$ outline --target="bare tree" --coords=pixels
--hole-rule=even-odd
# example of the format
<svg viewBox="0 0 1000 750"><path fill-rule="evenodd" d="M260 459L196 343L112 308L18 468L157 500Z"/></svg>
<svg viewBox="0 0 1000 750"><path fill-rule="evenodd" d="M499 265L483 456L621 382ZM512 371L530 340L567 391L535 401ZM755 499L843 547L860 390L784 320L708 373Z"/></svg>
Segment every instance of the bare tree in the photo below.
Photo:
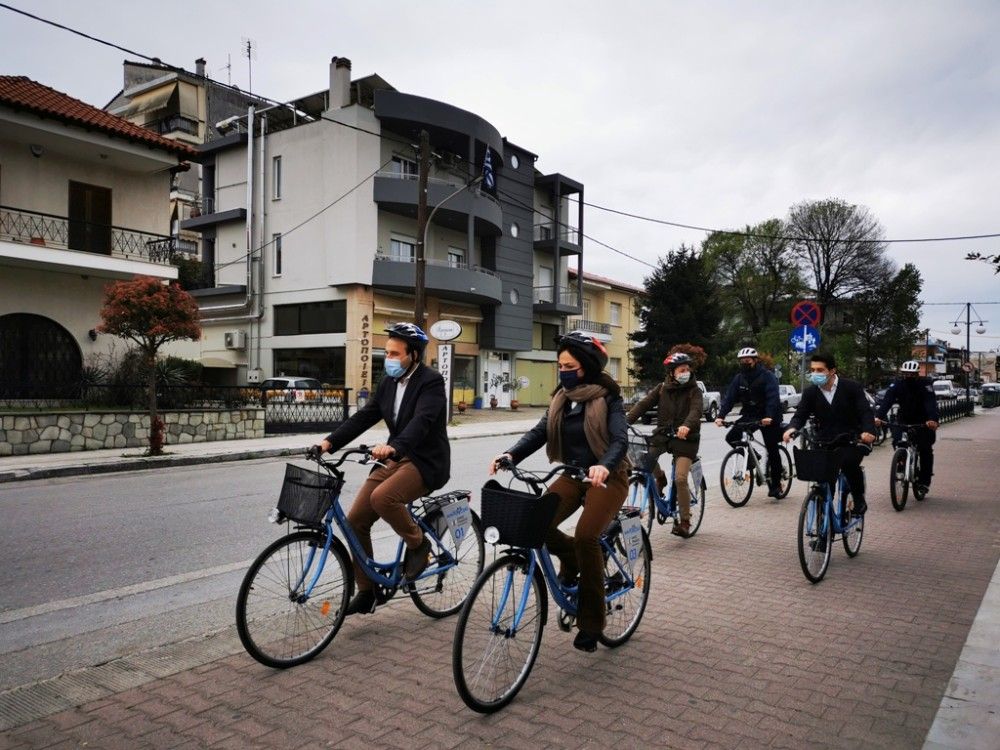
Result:
<svg viewBox="0 0 1000 750"><path fill-rule="evenodd" d="M880 280L893 270L885 254L884 232L880 224L867 208L850 204L840 199L827 199L819 201L801 203L792 207L786 226L793 250L798 258L809 283L813 286L816 300L822 309L835 300L852 298L859 294L870 292L877 288Z"/></svg>

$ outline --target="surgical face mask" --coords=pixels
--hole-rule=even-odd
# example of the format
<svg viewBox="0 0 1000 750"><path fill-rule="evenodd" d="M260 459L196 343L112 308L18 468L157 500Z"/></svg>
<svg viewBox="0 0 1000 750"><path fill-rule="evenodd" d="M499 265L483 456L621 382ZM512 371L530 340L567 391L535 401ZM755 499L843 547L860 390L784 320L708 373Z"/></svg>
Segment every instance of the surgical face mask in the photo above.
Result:
<svg viewBox="0 0 1000 750"><path fill-rule="evenodd" d="M576 387L579 384L580 380L577 370L571 371L560 371L559 374L560 383L565 390L570 390Z"/></svg>
<svg viewBox="0 0 1000 750"><path fill-rule="evenodd" d="M386 358L384 363L384 367L386 374L393 378L399 378L404 374L406 370L403 366L401 360L397 359L390 359Z"/></svg>
<svg viewBox="0 0 1000 750"><path fill-rule="evenodd" d="M821 387L827 383L828 379L828 375L823 373L811 372L809 375L809 380L814 384Z"/></svg>
<svg viewBox="0 0 1000 750"><path fill-rule="evenodd" d="M683 385L689 382L691 377L691 373L689 372L677 374L676 373L675 377L678 382Z"/></svg>

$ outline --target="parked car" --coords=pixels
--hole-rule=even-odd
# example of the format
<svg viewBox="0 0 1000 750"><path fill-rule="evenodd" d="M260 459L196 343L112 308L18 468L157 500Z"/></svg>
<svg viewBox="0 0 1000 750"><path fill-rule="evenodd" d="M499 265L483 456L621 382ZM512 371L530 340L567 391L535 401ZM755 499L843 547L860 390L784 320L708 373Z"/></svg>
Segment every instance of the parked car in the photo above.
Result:
<svg viewBox="0 0 1000 750"><path fill-rule="evenodd" d="M795 409L798 405L801 399L801 395L795 390L794 386L790 385L779 384L779 397L781 405L781 409L782 413Z"/></svg>
<svg viewBox="0 0 1000 750"><path fill-rule="evenodd" d="M952 381L938 380L933 382L933 388L936 398L941 399L955 399L958 397L958 393Z"/></svg>
<svg viewBox="0 0 1000 750"><path fill-rule="evenodd" d="M702 394L703 400L703 416L706 421L711 422L715 420L718 414L721 395L718 391L708 391L703 381L698 380L697 385ZM657 417L657 408L654 404L654 407L648 410L641 418L642 423L648 425L656 421Z"/></svg>
<svg viewBox="0 0 1000 750"><path fill-rule="evenodd" d="M298 400L304 400L304 393L309 392L317 394L323 389L320 381L314 378L281 376L267 379L260 384L262 402L277 400L290 402Z"/></svg>

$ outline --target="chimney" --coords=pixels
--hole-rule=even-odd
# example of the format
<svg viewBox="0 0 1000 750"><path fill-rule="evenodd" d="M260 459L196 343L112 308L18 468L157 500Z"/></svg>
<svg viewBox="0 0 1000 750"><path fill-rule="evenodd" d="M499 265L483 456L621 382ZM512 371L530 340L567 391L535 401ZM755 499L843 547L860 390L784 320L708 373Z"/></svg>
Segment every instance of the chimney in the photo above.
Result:
<svg viewBox="0 0 1000 750"><path fill-rule="evenodd" d="M203 77L205 76L206 60L203 58L198 58L195 62L197 75Z"/></svg>
<svg viewBox="0 0 1000 750"><path fill-rule="evenodd" d="M330 65L330 84L328 109L333 110L350 106L351 62L348 58L332 57Z"/></svg>

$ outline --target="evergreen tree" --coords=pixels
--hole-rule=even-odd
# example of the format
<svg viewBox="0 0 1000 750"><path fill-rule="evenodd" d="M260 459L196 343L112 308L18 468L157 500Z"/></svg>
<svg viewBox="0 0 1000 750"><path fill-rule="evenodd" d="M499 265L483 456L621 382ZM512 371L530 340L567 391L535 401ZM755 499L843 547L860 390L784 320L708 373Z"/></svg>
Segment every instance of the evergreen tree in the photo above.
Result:
<svg viewBox="0 0 1000 750"><path fill-rule="evenodd" d="M709 356L708 366L699 376L707 379L711 372L718 343L716 339L723 317L717 286L703 258L695 253L694 248L682 245L678 250L667 253L650 276L645 279L644 290L639 296L641 329L629 336L638 345L632 349L633 363L632 373L642 381L650 383L662 380L664 374L662 360L671 347L680 343L687 343L704 348Z"/></svg>

